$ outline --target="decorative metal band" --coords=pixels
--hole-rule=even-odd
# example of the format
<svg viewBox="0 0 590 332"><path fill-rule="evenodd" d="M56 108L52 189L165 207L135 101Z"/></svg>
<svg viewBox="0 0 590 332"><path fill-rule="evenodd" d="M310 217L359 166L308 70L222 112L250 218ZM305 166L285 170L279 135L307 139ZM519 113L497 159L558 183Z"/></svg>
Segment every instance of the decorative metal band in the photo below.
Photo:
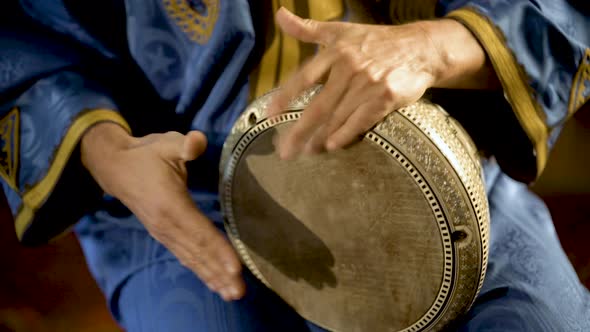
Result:
<svg viewBox="0 0 590 332"><path fill-rule="evenodd" d="M420 173L404 155L396 149L384 139L377 134L371 131L365 135L365 138L372 141L394 157L408 173L421 190L427 200L432 211L436 219L442 239L442 243L444 248L443 255L443 261L444 273L443 278L439 292L434 302L427 312L415 323L400 332L412 332L421 331L431 323L439 314L451 292L455 273L454 268L454 259L450 227L441 207L432 190Z"/></svg>
<svg viewBox="0 0 590 332"><path fill-rule="evenodd" d="M478 230L482 240L481 243L482 267L480 273L477 291L475 295L481 290L486 273L488 257L489 227L489 221L488 204L483 181L477 181L473 174L482 174L481 167L479 161L475 160L477 151L471 141L465 142L461 141L456 132L453 132L453 126L449 125L441 125L441 122L434 118L434 113L424 111L419 107L411 106L400 110L399 112L428 136L433 143L440 149L442 153L452 166L460 180L460 181L469 197L472 207L477 219ZM475 300L476 296L474 296L470 306L472 305ZM463 130L457 124L457 130ZM451 121L451 117L447 117L447 120Z"/></svg>

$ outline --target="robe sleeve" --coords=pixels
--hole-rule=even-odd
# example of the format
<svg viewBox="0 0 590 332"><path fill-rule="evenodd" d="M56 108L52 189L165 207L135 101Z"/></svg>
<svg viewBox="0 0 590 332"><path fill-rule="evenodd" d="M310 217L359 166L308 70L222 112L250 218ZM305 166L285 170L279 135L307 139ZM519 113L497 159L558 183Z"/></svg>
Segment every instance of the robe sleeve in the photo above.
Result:
<svg viewBox="0 0 590 332"><path fill-rule="evenodd" d="M77 42L38 24L23 12L15 1L8 1L0 10L0 179L15 220L15 229L20 240L26 244L44 243L73 224L101 198L102 192L82 165L80 160L78 144L85 131L96 123L107 121L116 123L129 130L127 122L116 110L116 105L103 88L85 74L83 68L88 62L92 62L90 52Z"/></svg>
<svg viewBox="0 0 590 332"><path fill-rule="evenodd" d="M590 96L590 5L584 0L443 0L438 3L437 16L445 16L462 22L477 38L485 50L502 85L507 107L499 107L492 113L481 114L480 121L486 122L490 119L500 119L496 128L489 130L495 137L494 153L505 172L520 181L531 182L537 178L545 166L549 152L565 121L584 105ZM512 137L506 137L515 127L517 131ZM473 112L479 111L474 107Z"/></svg>

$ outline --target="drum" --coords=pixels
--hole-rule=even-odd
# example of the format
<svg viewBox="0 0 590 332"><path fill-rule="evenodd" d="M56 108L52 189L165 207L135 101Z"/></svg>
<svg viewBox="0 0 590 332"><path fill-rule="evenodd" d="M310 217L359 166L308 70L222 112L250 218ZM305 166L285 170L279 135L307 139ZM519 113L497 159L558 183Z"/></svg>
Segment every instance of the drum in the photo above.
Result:
<svg viewBox="0 0 590 332"><path fill-rule="evenodd" d="M320 90L319 85L292 101L285 113L270 118L264 112L276 90L255 100L236 122L224 146L221 162L220 196L228 235L247 268L305 318L330 331L438 331L450 326L455 319L470 308L483 283L487 264L489 229L489 214L479 155L471 139L457 122L438 106L424 100L392 113L354 144L343 150L284 161L279 158L273 143L273 137L288 129L300 116L310 101Z"/></svg>

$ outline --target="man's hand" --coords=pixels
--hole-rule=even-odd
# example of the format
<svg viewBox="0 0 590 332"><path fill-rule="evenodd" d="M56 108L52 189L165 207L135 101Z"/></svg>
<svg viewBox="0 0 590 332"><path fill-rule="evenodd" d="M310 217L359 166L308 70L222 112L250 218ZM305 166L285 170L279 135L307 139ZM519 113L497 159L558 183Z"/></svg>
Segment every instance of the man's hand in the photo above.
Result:
<svg viewBox="0 0 590 332"><path fill-rule="evenodd" d="M185 162L196 159L206 148L206 138L202 133L193 131L185 135L175 132L149 135L141 138L130 137L119 125L103 123L95 126L83 137L81 145L83 163L104 190L120 200L137 216L152 236L163 244L178 258L181 263L196 273L212 291L218 292L225 300L239 299L244 293L245 287L240 275L241 265L232 247L212 224L196 207L189 195L186 185L187 172L185 166Z"/></svg>
<svg viewBox="0 0 590 332"><path fill-rule="evenodd" d="M269 107L269 115L276 115L286 108L290 100L314 85L327 75L327 79L322 90L312 101L296 124L278 141L278 148L281 158L292 159L301 153L313 153L341 148L353 142L391 112L415 102L431 87L484 88L489 86L489 81L493 81L493 71L488 70L485 53L473 35L461 24L452 20L426 21L396 26L356 24L341 22L321 22L300 18L281 7L276 16L277 23L285 33L303 42L314 43L322 46L318 54L300 68L285 82Z"/></svg>

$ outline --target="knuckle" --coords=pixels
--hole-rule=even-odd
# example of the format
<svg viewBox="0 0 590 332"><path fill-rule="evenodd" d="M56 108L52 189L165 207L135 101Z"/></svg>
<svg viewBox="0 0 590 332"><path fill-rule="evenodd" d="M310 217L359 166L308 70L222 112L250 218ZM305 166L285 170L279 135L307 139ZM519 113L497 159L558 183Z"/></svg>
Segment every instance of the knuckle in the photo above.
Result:
<svg viewBox="0 0 590 332"><path fill-rule="evenodd" d="M186 257L178 257L178 260L180 264L184 267L196 272L195 269L196 267L192 259L190 259Z"/></svg>
<svg viewBox="0 0 590 332"><path fill-rule="evenodd" d="M314 102L312 111L308 113L309 115L309 119L315 121L323 119L326 115L330 113L330 101L325 98L319 98L314 101Z"/></svg>
<svg viewBox="0 0 590 332"><path fill-rule="evenodd" d="M170 138L175 138L183 135L176 131L168 131L163 134L163 135Z"/></svg>
<svg viewBox="0 0 590 332"><path fill-rule="evenodd" d="M300 81L304 86L309 86L314 84L315 82L315 78L313 73L309 71L305 71L301 74Z"/></svg>
<svg viewBox="0 0 590 332"><path fill-rule="evenodd" d="M373 67L367 67L363 72L364 75L367 82L369 82L371 84L375 84L380 82L381 80L381 78L379 74L378 75L378 70L377 70Z"/></svg>
<svg viewBox="0 0 590 332"><path fill-rule="evenodd" d="M339 40L335 41L332 47L332 48L336 53L340 54L344 54L349 51L348 50L350 47L348 43L342 40Z"/></svg>
<svg viewBox="0 0 590 332"><path fill-rule="evenodd" d="M197 249L198 247L201 252L208 248L210 243L210 237L205 234L202 232L198 232L192 237L192 241Z"/></svg>
<svg viewBox="0 0 590 332"><path fill-rule="evenodd" d="M341 62L350 70L354 72L358 71L362 68L361 64L359 60L359 56L352 47L344 45L336 45L336 51Z"/></svg>
<svg viewBox="0 0 590 332"><path fill-rule="evenodd" d="M304 18L306 19L303 19L303 25L309 29L314 29L316 26L316 24L314 20L308 18Z"/></svg>
<svg viewBox="0 0 590 332"><path fill-rule="evenodd" d="M167 201L168 200L162 199L164 200L158 200L152 204L152 213L153 217L156 221L154 225L157 228L164 228L165 221L169 220L172 216L172 212L170 206Z"/></svg>
<svg viewBox="0 0 590 332"><path fill-rule="evenodd" d="M381 93L381 98L383 98L386 102L390 103L394 101L395 100L397 96L397 92L393 88L387 87L383 89Z"/></svg>
<svg viewBox="0 0 590 332"><path fill-rule="evenodd" d="M208 271L204 268L204 264L201 260L199 255L198 255L193 254L188 257L184 258L181 263L186 267L192 270L197 273L202 277L200 278L206 278L210 277Z"/></svg>

